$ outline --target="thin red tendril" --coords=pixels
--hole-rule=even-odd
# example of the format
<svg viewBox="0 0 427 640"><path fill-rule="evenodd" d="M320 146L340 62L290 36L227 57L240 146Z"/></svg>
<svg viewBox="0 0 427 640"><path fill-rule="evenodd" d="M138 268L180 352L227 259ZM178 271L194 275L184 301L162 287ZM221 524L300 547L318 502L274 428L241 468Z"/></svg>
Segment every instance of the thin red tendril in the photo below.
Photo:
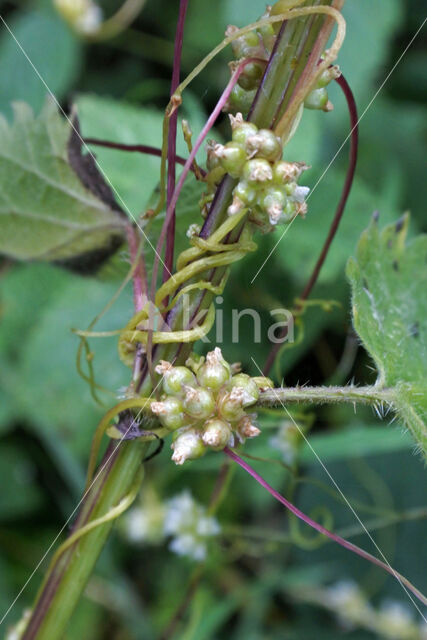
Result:
<svg viewBox="0 0 427 640"><path fill-rule="evenodd" d="M358 116L356 103L350 87L342 74L336 81L341 88L345 96L348 107L350 119L350 139L349 162L346 177L339 202L326 239L318 259L315 265L311 275L302 293L299 297L300 300L306 300L310 294L316 282L338 228L344 212L354 178L357 160L359 131L358 133ZM264 375L268 374L273 364L281 345L282 340L278 340L273 346L267 358L263 371ZM280 336L281 339L285 338L288 330L285 326Z"/></svg>
<svg viewBox="0 0 427 640"><path fill-rule="evenodd" d="M168 207L172 199L175 188L176 172L175 157L176 159L176 144L178 113L178 109L175 109L170 118L168 136L168 152L167 156L168 162L167 187L167 205ZM181 0L175 38L174 57L170 93L171 98L179 85L184 26L188 4L188 0ZM175 236L175 227L176 217L174 208L168 225L166 243L165 257L163 275L163 283L167 280L172 269L174 252Z"/></svg>
<svg viewBox="0 0 427 640"><path fill-rule="evenodd" d="M374 556L338 535L333 533L306 515L274 489L245 461L235 452L226 447L223 452L230 458L238 464L248 473L277 500L287 508L292 513L301 520L316 530L341 546L365 559L381 568L397 579L400 584L408 589L425 605L427 604L427 598L413 585L403 576L396 571L389 565L383 562Z"/></svg>

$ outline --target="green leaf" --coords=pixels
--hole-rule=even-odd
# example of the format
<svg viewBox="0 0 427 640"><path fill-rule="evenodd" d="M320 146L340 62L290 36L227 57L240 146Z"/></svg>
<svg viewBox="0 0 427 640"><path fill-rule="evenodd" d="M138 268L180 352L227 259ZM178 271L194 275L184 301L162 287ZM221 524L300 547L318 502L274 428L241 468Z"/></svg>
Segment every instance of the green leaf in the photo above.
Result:
<svg viewBox="0 0 427 640"><path fill-rule="evenodd" d="M15 120L10 127L3 117L0 122L0 252L13 258L24 260L64 261L84 257L94 253L109 254L121 243L125 224L125 217L114 202L111 192L96 169L89 156L81 156L76 142L68 149L69 141L73 142L71 124L60 116L53 102L48 101L39 117L35 119L29 106L23 103L14 103Z"/></svg>
<svg viewBox="0 0 427 640"><path fill-rule="evenodd" d="M80 43L55 12L43 9L22 13L8 22L12 35L3 27L0 42L0 67L2 71L0 78L0 111L11 116L11 101L24 100L38 113L43 106L47 92L46 85L59 100L64 97L77 75L80 65ZM37 71L46 84L38 76ZM25 52L20 49L20 44Z"/></svg>
<svg viewBox="0 0 427 640"><path fill-rule="evenodd" d="M92 95L83 95L78 98L76 103L83 136L102 139L125 144L142 144L160 147L162 138L163 112L149 107L139 108L124 102ZM117 191L125 209L134 216L138 216L146 208L159 181L160 173L160 158L146 154L132 153L105 148L94 145L92 149L101 168ZM196 136L202 121L200 117L196 117L197 111L192 100L190 122ZM177 153L184 156L189 155L178 127L177 144Z"/></svg>
<svg viewBox="0 0 427 640"><path fill-rule="evenodd" d="M384 387L393 387L395 391L393 404L423 451L427 450L427 302L425 294L427 287L427 235L419 235L406 246L405 242L409 223L409 215L407 214L396 223L379 230L375 218L362 235L357 248L356 257L349 260L347 271L352 287L353 322L356 329L379 372L378 385Z"/></svg>
<svg viewBox="0 0 427 640"><path fill-rule="evenodd" d="M307 178L301 182L310 186L316 185L309 197L307 219L297 219L291 224L278 245L274 255L284 269L291 273L296 273L301 284L307 281L316 261L323 243L327 236L340 195L345 178L343 173L332 169L326 173L317 186L316 177L307 172ZM394 218L389 212L395 196L384 191L380 195L369 188L363 180L355 179L339 228L318 279L319 284L330 283L344 274L346 262L354 247L354 241L364 229L371 213L378 208L387 212L387 222ZM273 247L284 231L280 228L272 237ZM305 158L300 156L298 160Z"/></svg>

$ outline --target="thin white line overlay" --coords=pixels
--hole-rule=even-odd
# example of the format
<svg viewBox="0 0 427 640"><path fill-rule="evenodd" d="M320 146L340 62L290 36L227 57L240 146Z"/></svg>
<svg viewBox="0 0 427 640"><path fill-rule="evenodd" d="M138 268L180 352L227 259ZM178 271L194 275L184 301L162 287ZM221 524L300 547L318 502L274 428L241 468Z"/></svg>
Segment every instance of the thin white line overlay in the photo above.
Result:
<svg viewBox="0 0 427 640"><path fill-rule="evenodd" d="M156 248L152 244L150 240L124 201L120 194L114 186L106 173L79 133L53 93L42 76L29 57L25 50L12 31L2 16L0 14L0 20L21 51L50 96L54 101L58 108L70 125L82 143L85 149L91 156L100 172L112 190L131 219L133 220L145 239L168 273L172 278L174 277L166 266L161 257L157 252Z"/></svg>
<svg viewBox="0 0 427 640"><path fill-rule="evenodd" d="M404 585L394 570L368 530L343 492L307 438L303 431L299 426L287 408L283 403L277 393L275 392L276 399L281 406L297 429L312 452L335 487L348 507L351 511L366 534L393 574L421 617L422 617L425 623L427 620L408 590ZM262 371L252 356L251 357L252 361L262 376Z"/></svg>
<svg viewBox="0 0 427 640"><path fill-rule="evenodd" d="M144 407L139 411L122 437L118 442L111 454L95 475L91 483L61 528L56 536L51 543L16 596L0 620L0 627L4 621L42 564L61 535L67 527L76 512L79 508L106 467L132 428L137 422L144 409ZM163 380L163 376L152 391L146 402L151 398Z"/></svg>
<svg viewBox="0 0 427 640"><path fill-rule="evenodd" d="M422 29L427 20L426 17L401 54L366 107L358 119L356 125L352 128L335 154L311 190L306 199L308 201L342 150L354 131L368 111L379 94L401 61L416 38ZM296 219L295 217L287 226L254 276L251 281L251 285L253 283L280 243L283 238L288 232Z"/></svg>

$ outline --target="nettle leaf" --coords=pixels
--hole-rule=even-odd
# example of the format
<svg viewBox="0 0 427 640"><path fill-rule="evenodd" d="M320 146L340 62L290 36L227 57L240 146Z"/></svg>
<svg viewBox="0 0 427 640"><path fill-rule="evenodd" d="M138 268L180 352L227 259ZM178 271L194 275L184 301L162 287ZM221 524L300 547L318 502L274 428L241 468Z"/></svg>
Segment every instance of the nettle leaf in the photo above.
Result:
<svg viewBox="0 0 427 640"><path fill-rule="evenodd" d="M425 293L427 289L427 235L418 236L406 245L405 243L409 222L409 215L407 214L394 224L386 227L381 231L378 227L376 217L362 235L357 248L356 257L349 260L347 271L352 287L354 325L366 348L376 364L379 374L377 386L394 389L392 404L401 416L425 454L427 450L427 302Z"/></svg>
<svg viewBox="0 0 427 640"><path fill-rule="evenodd" d="M53 102L48 100L39 117L35 118L30 107L24 103L14 103L14 123L10 125L0 116L0 253L19 260L42 260L62 262L82 262L94 257L99 261L109 255L121 244L124 234L126 217L115 201L110 189L99 172L91 155L82 156L79 141L69 122L61 117Z"/></svg>

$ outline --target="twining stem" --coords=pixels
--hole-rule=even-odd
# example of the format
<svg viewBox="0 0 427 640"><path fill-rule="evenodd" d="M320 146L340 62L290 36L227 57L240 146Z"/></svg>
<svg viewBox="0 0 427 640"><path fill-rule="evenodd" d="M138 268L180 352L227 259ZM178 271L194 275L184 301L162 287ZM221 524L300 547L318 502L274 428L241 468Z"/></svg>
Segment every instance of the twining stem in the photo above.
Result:
<svg viewBox="0 0 427 640"><path fill-rule="evenodd" d="M262 486L277 500L282 504L294 515L317 531L346 549L365 559L381 568L394 577L401 585L405 590L408 589L425 605L427 604L427 598L406 578L396 571L386 562L381 561L376 557L350 542L338 535L330 531L314 520L305 514L280 494L268 483L245 461L234 451L226 447L223 452L238 464Z"/></svg>
<svg viewBox="0 0 427 640"><path fill-rule="evenodd" d="M358 403L371 405L375 405L379 403L393 404L395 397L395 390L392 388L382 388L374 386L369 386L359 387L351 385L343 387L336 386L326 387L311 387L305 386L290 388L285 387L270 389L261 392L260 397L257 403L257 407L280 407L287 403L308 403L315 404L338 403Z"/></svg>
<svg viewBox="0 0 427 640"><path fill-rule="evenodd" d="M180 82L180 73L184 26L188 4L188 0L180 0L179 14L176 31L172 74L170 95L173 96ZM167 207L169 207L175 189L176 171L175 156L176 158L176 145L178 114L178 110L175 110L170 117L169 121L168 142L168 148L167 201ZM176 217L174 206L168 226L166 241L166 249L163 276L163 282L167 281L173 266L173 261Z"/></svg>
<svg viewBox="0 0 427 640"><path fill-rule="evenodd" d="M62 554L54 557L53 563L49 568L44 582L39 592L34 610L21 640L52 640L62 638L69 619L79 599L112 527L113 520L108 520L81 537ZM135 441L118 444L111 444L106 453L98 477L84 499L77 519L73 527L73 532L88 523L104 516L117 506L130 491L134 485L136 474L141 469L141 461L148 447L148 443Z"/></svg>
<svg viewBox="0 0 427 640"><path fill-rule="evenodd" d="M328 234L312 272L299 298L300 303L307 300L317 281L337 231L345 209L353 182L355 173L358 153L358 115L356 103L350 87L342 74L336 81L344 93L347 103L350 120L350 138L349 161L345 180L340 197ZM263 368L264 375L268 375L282 344L280 339L272 347ZM285 338L289 329L285 326L280 334L280 338ZM316 188L323 176L325 171L314 187ZM302 305L298 304L297 308Z"/></svg>
<svg viewBox="0 0 427 640"><path fill-rule="evenodd" d="M66 625L89 577L112 525L112 521L108 521L81 537L60 556L54 566L49 569L44 585L41 589L22 640L58 640L63 636ZM130 441L120 445L100 474L95 484L83 501L75 527L82 527L104 516L122 500L132 486L148 445L138 441ZM260 127L269 127L280 105L276 100L272 101L265 92L270 88L286 82L287 78L281 72L281 65L285 63L289 52L283 35L295 20L289 20L279 33L274 51L274 63L267 68L263 80L263 88L256 100L251 113L251 120ZM201 233L201 238L208 239L227 217L227 209L231 201L234 181L227 176L218 189ZM324 15L311 20L316 13L308 8L292 15L305 22L301 39L302 45L300 49L302 57L309 54L313 41L321 31L320 46L325 47L330 31L323 29ZM153 360L158 361L161 357L171 361L184 362L191 348L191 343L158 345L153 352ZM211 304L214 295L210 290L196 291L190 295L190 322L201 309L207 309ZM166 320L169 327L174 331L188 328L183 326L185 315L180 298L168 314ZM148 396L152 389L152 383L147 366L143 369L135 390ZM205 278L215 285L223 280L227 267L208 269ZM239 239L244 222L223 241L231 243Z"/></svg>

